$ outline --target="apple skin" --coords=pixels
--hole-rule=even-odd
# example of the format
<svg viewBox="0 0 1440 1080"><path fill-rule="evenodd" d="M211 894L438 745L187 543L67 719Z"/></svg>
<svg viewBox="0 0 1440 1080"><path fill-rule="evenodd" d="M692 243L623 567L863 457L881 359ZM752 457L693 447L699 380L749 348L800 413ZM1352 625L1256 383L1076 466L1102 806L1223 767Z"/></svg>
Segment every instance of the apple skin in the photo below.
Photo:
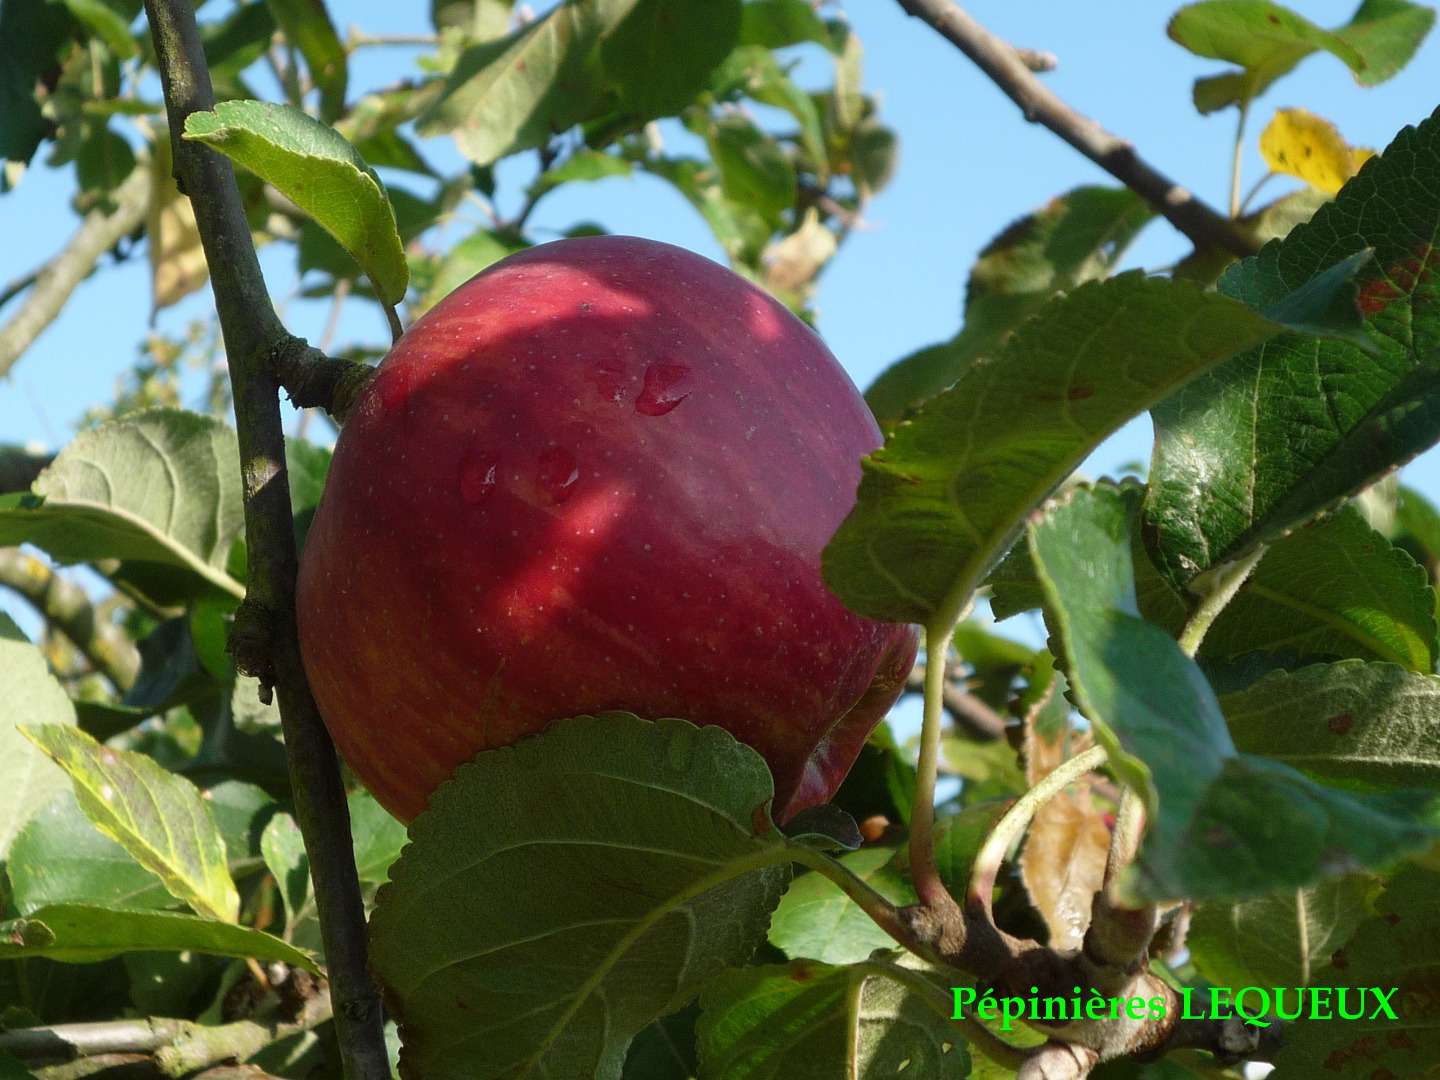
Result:
<svg viewBox="0 0 1440 1080"><path fill-rule="evenodd" d="M720 725L764 755L775 777L777 821L829 799L903 686L917 649L914 627L868 620L846 610L821 582L820 552L854 503L862 457L882 442L867 406L821 339L779 303L729 270L681 248L629 236L560 240L508 257L460 287L417 321L387 356L342 431L303 555L297 597L302 658L321 712L342 755L377 799L402 820L412 820L454 768L486 749L506 746L560 718L612 709Z"/></svg>

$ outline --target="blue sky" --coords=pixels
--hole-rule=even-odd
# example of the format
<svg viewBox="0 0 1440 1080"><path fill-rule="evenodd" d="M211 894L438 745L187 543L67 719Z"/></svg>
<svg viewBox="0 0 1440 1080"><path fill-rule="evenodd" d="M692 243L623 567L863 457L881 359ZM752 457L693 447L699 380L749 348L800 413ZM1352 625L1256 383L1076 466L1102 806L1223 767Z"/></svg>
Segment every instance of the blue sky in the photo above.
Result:
<svg viewBox="0 0 1440 1080"><path fill-rule="evenodd" d="M817 299L821 332L861 388L894 359L956 332L965 277L978 250L1008 222L1077 184L1107 181L1104 174L1048 132L1022 120L1016 108L954 49L890 0L851 0L845 7L866 48L866 86L880 96L884 118L901 136L900 166L894 182L870 206L866 223L823 276ZM1068 102L1134 143L1150 161L1218 207L1227 197L1234 113L1198 117L1190 103L1190 83L1220 66L1191 56L1163 35L1172 6L1138 0L1110 0L1106 4L984 2L967 6L988 27L1016 43L1056 52L1061 66L1044 78ZM62 445L87 406L110 396L114 379L133 361L149 320L148 266L141 251L121 266L104 268L81 288L71 306L0 384L0 441ZM1258 100L1245 149L1245 188L1264 172L1255 144L1259 131L1276 107L1301 104L1335 121L1350 142L1382 148L1402 125L1424 119L1439 103L1440 35L1433 35L1404 73L1379 88L1361 89L1340 62L1324 53L1310 58ZM698 215L665 183L644 177L568 186L546 200L531 221L540 239L582 220L677 243L719 259L721 253ZM12 280L52 253L74 228L69 170L52 171L37 163L17 189L0 200L0 282ZM278 246L262 256L273 292L291 329L314 340L320 336L328 306L297 298L292 248ZM373 33L427 32L426 4L331 1L330 8L341 29L353 24ZM374 87L407 73L417 49L371 48L352 60L351 87ZM1142 418L1104 445L1085 468L1092 475L1149 456L1149 423ZM1164 266L1183 254L1187 247L1165 223L1149 226L1132 252L1129 265ZM349 304L336 343L385 340L384 323L373 306ZM1433 451L1408 468L1406 480L1440 500L1440 456ZM1326 0L1294 5L1321 26L1345 22L1355 3ZM501 210L511 210L532 167L527 160L501 169ZM160 326L176 332L210 305L209 290L162 314ZM802 82L829 82L819 50L800 68ZM460 163L451 146L436 140L424 150L443 169ZM442 242L455 242L465 234L459 225Z"/></svg>

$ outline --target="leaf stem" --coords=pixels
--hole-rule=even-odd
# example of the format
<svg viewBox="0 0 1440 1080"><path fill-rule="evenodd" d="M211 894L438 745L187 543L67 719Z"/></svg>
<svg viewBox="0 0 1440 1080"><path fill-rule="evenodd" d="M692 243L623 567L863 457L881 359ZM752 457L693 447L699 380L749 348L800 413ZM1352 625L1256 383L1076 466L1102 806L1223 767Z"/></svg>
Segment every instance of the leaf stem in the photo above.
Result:
<svg viewBox="0 0 1440 1080"><path fill-rule="evenodd" d="M939 876L934 855L934 801L942 733L943 704L945 685L945 646L950 634L949 627L926 627L926 662L922 729L917 770L917 780L911 818L909 848L912 879L922 905L936 910L952 912L958 907Z"/></svg>
<svg viewBox="0 0 1440 1080"><path fill-rule="evenodd" d="M1234 219L1239 217L1241 208L1240 189L1243 160L1244 134L1247 123L1250 102L1249 97L1242 99L1238 107L1238 119L1232 158L1230 186L1230 217Z"/></svg>
<svg viewBox="0 0 1440 1080"><path fill-rule="evenodd" d="M1248 578L1267 550L1264 545L1258 545L1252 552L1218 569L1211 579L1199 603L1186 622L1178 638L1179 645L1186 656L1193 658L1211 626Z"/></svg>
<svg viewBox="0 0 1440 1080"><path fill-rule="evenodd" d="M994 923L991 914L994 886L1001 865L1009 849L1025 830L1040 807L1080 777L1104 764L1108 754L1103 747L1094 746L1062 763L1022 795L1005 813L991 831L975 859L967 899L969 906L978 907Z"/></svg>
<svg viewBox="0 0 1440 1080"><path fill-rule="evenodd" d="M897 907L838 860L818 850L799 844L789 844L789 854L792 861L816 871L836 885L880 927L906 949L914 949L914 940L909 928L901 918Z"/></svg>

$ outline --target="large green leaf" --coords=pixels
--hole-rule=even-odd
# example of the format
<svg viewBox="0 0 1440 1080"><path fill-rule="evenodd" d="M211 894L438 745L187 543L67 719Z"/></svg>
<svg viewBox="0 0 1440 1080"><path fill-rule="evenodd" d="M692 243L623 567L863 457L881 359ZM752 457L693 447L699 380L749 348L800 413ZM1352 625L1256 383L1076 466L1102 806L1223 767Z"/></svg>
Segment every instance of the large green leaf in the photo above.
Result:
<svg viewBox="0 0 1440 1080"><path fill-rule="evenodd" d="M273 15L289 42L303 55L313 83L320 90L320 111L322 120L333 121L343 111L348 77L347 54L322 0L267 0Z"/></svg>
<svg viewBox="0 0 1440 1080"><path fill-rule="evenodd" d="M427 810L411 824L411 841L380 891L371 924L371 962L401 1027L403 1071L429 1077L582 1076L618 1080L628 1044L650 1021L685 1004L716 972L749 959L789 876L786 840L768 818L773 786L764 759L720 729L666 719L652 724L624 713L567 721L510 748L483 753L436 792Z"/></svg>
<svg viewBox="0 0 1440 1080"><path fill-rule="evenodd" d="M1238 749L1261 754L1313 774L1342 781L1365 781L1377 785L1440 788L1440 677L1408 671L1397 665L1352 660L1272 673L1243 690L1223 695L1219 701Z"/></svg>
<svg viewBox="0 0 1440 1080"><path fill-rule="evenodd" d="M732 198L723 188L718 171L712 164L689 158L647 157L641 164L648 171L669 181L703 216L723 249L734 263L757 265L763 248L772 235L772 225L757 208L743 201Z"/></svg>
<svg viewBox="0 0 1440 1080"><path fill-rule="evenodd" d="M1436 598L1423 569L1404 551L1390 544L1351 506L1330 518L1297 531L1268 550L1245 584L1213 624L1202 644L1202 658L1225 658L1252 651L1287 652L1324 659L1362 658L1394 662L1419 672L1433 672L1437 657Z"/></svg>
<svg viewBox="0 0 1440 1080"><path fill-rule="evenodd" d="M1046 595L1046 618L1075 700L1111 754L1111 767L1144 797L1149 811L1146 838L1129 883L1140 893L1155 899L1241 897L1306 885L1346 867L1377 865L1435 837L1418 819L1429 798L1423 793L1394 792L1372 796L1352 795L1316 783L1285 764L1236 751L1214 693L1200 670L1167 633L1138 616L1131 559L1133 507L1117 490L1077 488L1029 529L1029 546Z"/></svg>
<svg viewBox="0 0 1440 1080"><path fill-rule="evenodd" d="M243 529L243 507L237 446L233 432L217 420L180 410L160 409L136 413L80 434L66 446L33 485L33 494L0 495L0 545L36 544L63 564L115 558L159 565L195 592L215 589L240 597L244 588L224 571L231 547Z"/></svg>
<svg viewBox="0 0 1440 1080"><path fill-rule="evenodd" d="M1329 967L1332 954L1345 943L1368 913L1367 900L1373 889L1369 879L1357 874L1319 883L1314 886L1233 903L1218 901L1196 906L1185 942L1200 973L1220 986L1300 987L1329 980L1321 971Z"/></svg>
<svg viewBox="0 0 1440 1080"><path fill-rule="evenodd" d="M552 136L604 109L605 98L595 54L601 33L632 9L638 0L613 0L607 5L585 0L563 4L506 37L469 46L458 58L439 96L417 120L417 131L426 136L453 134L460 151L477 165L487 165L511 153L545 144Z"/></svg>
<svg viewBox="0 0 1440 1080"><path fill-rule="evenodd" d="M1391 1002L1399 1017L1392 1021L1376 1008L1377 1000L1372 990L1362 1018L1338 1022L1334 1019L1306 1019L1286 1027L1284 1042L1274 1058L1273 1080L1378 1080L1385 1077L1432 1077L1440 1054L1440 952L1434 945L1440 938L1440 874L1411 865L1398 871L1375 902L1376 913L1361 924L1325 973L1325 983L1334 987L1395 989ZM1349 993L1351 1010L1359 994Z"/></svg>
<svg viewBox="0 0 1440 1080"><path fill-rule="evenodd" d="M186 119L185 136L215 148L280 191L333 236L369 276L381 300L396 305L404 296L408 282L408 270L394 212L381 180L350 143L334 129L289 106L250 100L221 101L212 112L196 112Z"/></svg>
<svg viewBox="0 0 1440 1080"><path fill-rule="evenodd" d="M971 271L966 293L963 330L953 341L923 349L894 363L866 390L866 399L882 427L889 428L912 409L952 384L976 357L993 354L1013 330L1056 293L1108 275L1140 229L1154 216L1149 204L1126 189L1093 186L1074 189L1010 225L987 245Z"/></svg>
<svg viewBox="0 0 1440 1080"><path fill-rule="evenodd" d="M79 805L102 833L118 843L142 865L157 875L171 893L202 915L232 923L238 917L239 899L227 865L225 843L198 789L187 779L169 771L144 754L111 749L74 727L51 724L24 728L23 733L70 775Z"/></svg>
<svg viewBox="0 0 1440 1080"><path fill-rule="evenodd" d="M172 907L177 903L156 875L142 866L121 846L101 833L81 809L72 791L60 791L36 813L14 839L7 867L14 907L23 916L52 904L83 903L144 909Z"/></svg>
<svg viewBox="0 0 1440 1080"><path fill-rule="evenodd" d="M706 85L712 70L723 60L737 42L741 16L741 0L706 0L705 4L687 0L636 0L628 15L607 34L601 48L601 58L610 79L618 90L623 107L644 118L670 115L689 105Z"/></svg>
<svg viewBox="0 0 1440 1080"><path fill-rule="evenodd" d="M778 1076L800 1080L880 1080L908 1074L933 1080L960 1080L970 1074L970 1056L956 1028L900 983L863 967L836 966L798 959L785 966L772 965L725 972L704 991L698 1031L701 1076L715 1080L765 1080Z"/></svg>
<svg viewBox="0 0 1440 1080"><path fill-rule="evenodd" d="M32 645L6 613L0 612L0 743L0 791L5 792L0 804L0 862L4 861L17 835L38 809L69 786L65 774L19 733L19 726L34 724L74 725L75 709L60 684L54 679L40 650Z"/></svg>
<svg viewBox="0 0 1440 1080"><path fill-rule="evenodd" d="M936 619L947 634L984 574L1005 552L1025 516L1111 432L1209 367L1283 331L1283 326L1261 312L1188 283L1145 276L1138 272L1087 284L1053 300L1014 333L997 356L972 363L953 386L887 435L885 446L864 459L858 503L823 552L826 584L853 610L875 618L929 624ZM1334 297L1309 295L1310 307L1290 310L1291 319L1308 319L1332 307ZM1343 291L1336 273L1326 281Z"/></svg>
<svg viewBox="0 0 1440 1080"><path fill-rule="evenodd" d="M251 928L183 913L78 904L50 905L23 917L0 923L0 960L41 957L72 963L92 963L128 952L153 951L188 951L224 956L251 957L265 962L278 961L318 973L315 958L275 937Z"/></svg>
<svg viewBox="0 0 1440 1080"><path fill-rule="evenodd" d="M1230 268L1220 283L1221 293L1264 306L1341 258L1372 248L1375 256L1359 273L1359 305L1377 353L1344 341L1285 335L1266 342L1191 384L1153 410L1157 439L1145 516L1155 531L1157 562L1175 581L1182 582L1271 541L1425 449L1440 436L1440 256L1440 187L1432 179L1440 169L1440 117L1439 113L1415 128L1404 129L1378 159L1372 159L1335 199L1280 241Z"/></svg>
<svg viewBox="0 0 1440 1080"><path fill-rule="evenodd" d="M1341 59L1361 85L1375 85L1391 77L1409 61L1435 20L1432 9L1403 0L1365 0L1347 25L1328 32L1284 6L1263 0L1202 0L1179 9L1167 27L1171 38L1195 54L1236 64L1242 70L1196 80L1193 101L1203 114L1234 104L1247 103L1308 56L1321 49Z"/></svg>

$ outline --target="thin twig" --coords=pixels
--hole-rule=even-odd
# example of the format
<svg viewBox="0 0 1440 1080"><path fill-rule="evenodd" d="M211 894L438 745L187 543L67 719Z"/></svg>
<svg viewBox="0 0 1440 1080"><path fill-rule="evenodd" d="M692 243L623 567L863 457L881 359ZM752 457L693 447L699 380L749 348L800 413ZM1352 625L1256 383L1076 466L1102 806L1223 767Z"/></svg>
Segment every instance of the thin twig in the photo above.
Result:
<svg viewBox="0 0 1440 1080"><path fill-rule="evenodd" d="M984 739L995 740L1004 736L1007 725L1006 719L980 699L966 690L963 678L957 678L947 666L942 699L943 708L970 733ZM905 693L923 693L926 668L925 663L917 663L910 672L904 689Z"/></svg>
<svg viewBox="0 0 1440 1080"><path fill-rule="evenodd" d="M99 615L89 597L80 586L56 573L40 559L16 549L0 549L0 586L9 587L24 597L52 625L62 632L89 661L120 691L128 690L134 683L140 669L140 654L133 641L120 628Z"/></svg>
<svg viewBox="0 0 1440 1080"><path fill-rule="evenodd" d="M165 93L177 178L192 202L210 273L231 376L244 487L248 559L247 596L238 613L232 645L239 665L277 689L298 820L311 866L344 1074L347 1080L388 1080L390 1074L378 992L367 970L364 909L352 850L347 803L336 754L311 695L300 658L294 608L297 561L277 383L269 364L276 349L291 340L276 316L262 276L233 172L227 159L200 143L179 138L189 114L214 107L214 96L193 12L187 0L145 0Z"/></svg>
<svg viewBox="0 0 1440 1080"><path fill-rule="evenodd" d="M928 662L925 677L923 718L915 794L913 800L909 849L912 879L921 904L941 915L959 915L958 906L939 876L934 853L934 794L942 732L941 719L945 672L943 660ZM934 635L927 628L926 641L927 651L938 643L941 650L950 635Z"/></svg>
<svg viewBox="0 0 1440 1080"><path fill-rule="evenodd" d="M39 279L42 268L37 268L9 282L0 292L0 308L21 293L35 284Z"/></svg>
<svg viewBox="0 0 1440 1080"><path fill-rule="evenodd" d="M1179 636L1178 642L1183 652L1191 658L1195 655L1210 627L1248 578L1267 550L1265 545L1258 545L1253 551L1233 562L1217 568L1207 583L1207 589L1186 622Z"/></svg>
<svg viewBox="0 0 1440 1080"><path fill-rule="evenodd" d="M1241 256L1253 254L1258 248L1233 223L1146 162L1129 142L1115 136L1065 103L1036 77L1011 45L987 31L951 0L897 0L905 12L924 21L963 52L1020 107L1026 119L1043 125L1142 197L1200 249L1219 247Z"/></svg>
<svg viewBox="0 0 1440 1080"><path fill-rule="evenodd" d="M142 224L150 202L153 180L149 163L142 160L111 194L113 209L107 213L102 207L91 210L60 252L36 272L35 282L15 313L0 330L0 376L5 375L19 358L60 313L76 287L91 273L100 257L120 240Z"/></svg>
<svg viewBox="0 0 1440 1080"><path fill-rule="evenodd" d="M1242 175L1244 136L1250 103L1248 98L1239 103L1238 118L1232 158L1230 184L1230 201L1229 206L1231 219L1240 217L1241 207L1240 187Z"/></svg>
<svg viewBox="0 0 1440 1080"><path fill-rule="evenodd" d="M1025 830L1041 806L1087 772L1099 768L1108 759L1104 747L1094 746L1062 763L1036 783L1010 807L992 829L974 860L966 907L976 908L990 918L995 881L1006 853Z"/></svg>

